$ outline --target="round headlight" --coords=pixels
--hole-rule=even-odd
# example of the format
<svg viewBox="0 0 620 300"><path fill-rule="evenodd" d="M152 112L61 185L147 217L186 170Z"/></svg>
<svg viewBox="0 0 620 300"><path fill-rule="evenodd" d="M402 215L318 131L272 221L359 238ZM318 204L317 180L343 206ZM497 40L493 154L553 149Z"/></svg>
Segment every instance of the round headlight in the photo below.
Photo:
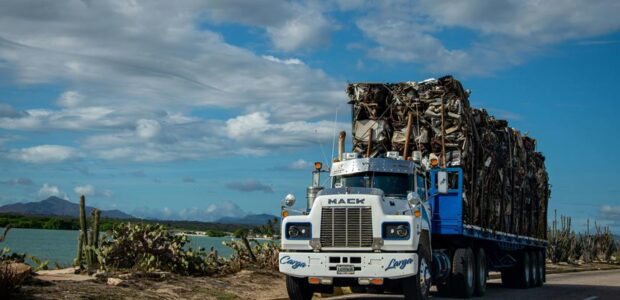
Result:
<svg viewBox="0 0 620 300"><path fill-rule="evenodd" d="M397 236L402 237L406 237L408 234L408 230L406 226L404 225L400 225L396 228L396 232Z"/></svg>
<svg viewBox="0 0 620 300"><path fill-rule="evenodd" d="M299 236L300 232L298 228L294 226L290 226L288 230L288 233L289 237L295 237Z"/></svg>

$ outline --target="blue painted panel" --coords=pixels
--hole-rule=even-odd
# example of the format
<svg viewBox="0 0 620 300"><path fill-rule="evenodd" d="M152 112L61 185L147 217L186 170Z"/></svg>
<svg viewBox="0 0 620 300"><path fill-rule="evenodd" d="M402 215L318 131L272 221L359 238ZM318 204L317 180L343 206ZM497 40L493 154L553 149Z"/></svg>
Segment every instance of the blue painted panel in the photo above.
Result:
<svg viewBox="0 0 620 300"><path fill-rule="evenodd" d="M430 195L429 199L432 216L432 233L440 235L450 235L456 237L469 237L477 239L494 241L504 248L517 248L525 246L541 247L545 247L549 242L530 238L487 230L473 226L466 226L463 222L463 174L461 168L452 168L440 169L430 169L431 185L429 191ZM445 171L451 174L457 173L458 179L458 184L456 189L448 189L448 194L438 194L436 185L437 175L441 171Z"/></svg>
<svg viewBox="0 0 620 300"><path fill-rule="evenodd" d="M432 213L432 232L435 234L445 234L447 235L462 234L463 230L462 209L463 211L462 198L462 189L463 185L462 172L461 168L448 168L444 169L432 169L430 172L431 185L430 190L430 205ZM445 171L458 174L458 185L456 189L448 189L448 194L438 194L436 185L437 175L438 171Z"/></svg>

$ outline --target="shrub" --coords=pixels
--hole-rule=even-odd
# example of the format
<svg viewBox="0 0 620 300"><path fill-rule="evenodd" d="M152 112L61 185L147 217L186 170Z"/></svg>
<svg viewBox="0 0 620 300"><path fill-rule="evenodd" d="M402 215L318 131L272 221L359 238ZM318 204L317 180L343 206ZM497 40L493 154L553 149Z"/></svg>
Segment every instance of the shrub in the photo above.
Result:
<svg viewBox="0 0 620 300"><path fill-rule="evenodd" d="M188 246L189 241L187 237L174 235L168 231L166 227L161 225L122 223L114 226L110 233L103 240L97 254L101 265L105 269L125 269L141 271L165 271L187 275L212 273L206 260L208 254L202 249L195 250Z"/></svg>
<svg viewBox="0 0 620 300"><path fill-rule="evenodd" d="M151 272L156 271L166 271L186 275L202 275L231 274L246 268L277 270L279 266L277 260L279 248L276 243L260 243L254 240L248 241L243 234L241 240L223 242L225 245L233 249L233 255L227 259L219 256L216 250L212 249L208 252L201 248L194 249L189 246L189 239L185 236L174 235L161 225L122 223L114 226L112 230L104 237L97 253L100 265L104 269L109 271L120 270L127 270Z"/></svg>
<svg viewBox="0 0 620 300"><path fill-rule="evenodd" d="M10 295L17 290L23 281L25 276L18 274L11 268L9 263L5 262L0 262L0 299L10 299Z"/></svg>

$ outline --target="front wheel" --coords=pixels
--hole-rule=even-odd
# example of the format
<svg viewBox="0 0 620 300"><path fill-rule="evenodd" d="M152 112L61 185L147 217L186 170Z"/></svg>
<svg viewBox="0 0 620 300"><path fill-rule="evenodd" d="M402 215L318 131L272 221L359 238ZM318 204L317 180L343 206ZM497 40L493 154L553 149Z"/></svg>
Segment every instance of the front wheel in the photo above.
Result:
<svg viewBox="0 0 620 300"><path fill-rule="evenodd" d="M308 300L312 299L314 291L313 287L308 283L307 278L300 278L287 275L286 278L286 285L289 299L294 300Z"/></svg>
<svg viewBox="0 0 620 300"><path fill-rule="evenodd" d="M420 244L418 252L418 273L414 276L402 279L401 282L403 292L405 300L424 300L428 299L431 285L431 264L430 253L425 244Z"/></svg>

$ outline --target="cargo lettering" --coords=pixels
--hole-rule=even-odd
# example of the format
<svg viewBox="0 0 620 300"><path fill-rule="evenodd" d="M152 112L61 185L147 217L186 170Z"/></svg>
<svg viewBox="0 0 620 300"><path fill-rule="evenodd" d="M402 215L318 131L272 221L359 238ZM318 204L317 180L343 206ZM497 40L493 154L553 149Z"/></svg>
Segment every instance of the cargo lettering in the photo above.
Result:
<svg viewBox="0 0 620 300"><path fill-rule="evenodd" d="M342 198L338 199L328 199L328 204L364 204L365 200L364 198L349 198L347 199Z"/></svg>
<svg viewBox="0 0 620 300"><path fill-rule="evenodd" d="M398 268L402 270L408 265L411 264L413 264L413 258L407 258L409 259L404 259L400 260L392 259L391 260L388 265L385 269L385 271Z"/></svg>
<svg viewBox="0 0 620 300"><path fill-rule="evenodd" d="M305 268L306 266L307 265L303 262L292 259L291 257L287 255L288 256L284 256L280 259L280 263L282 264L286 264L291 265L292 269Z"/></svg>

